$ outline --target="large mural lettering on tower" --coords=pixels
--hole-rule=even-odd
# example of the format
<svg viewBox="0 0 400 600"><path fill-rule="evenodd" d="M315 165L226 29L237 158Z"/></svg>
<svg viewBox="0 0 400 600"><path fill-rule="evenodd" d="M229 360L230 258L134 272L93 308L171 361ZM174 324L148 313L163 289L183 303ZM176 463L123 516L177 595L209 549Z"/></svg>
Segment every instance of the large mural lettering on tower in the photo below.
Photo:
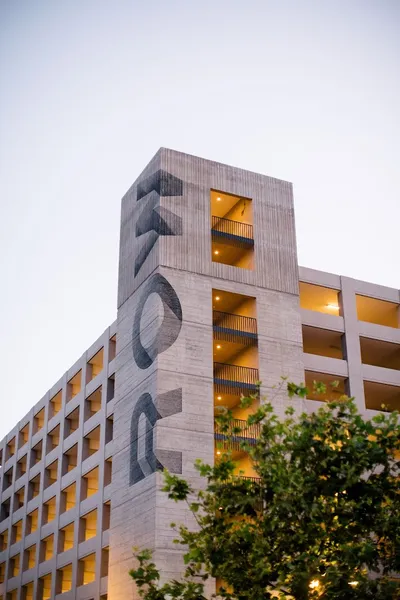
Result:
<svg viewBox="0 0 400 600"><path fill-rule="evenodd" d="M166 278L155 272L146 283L135 312L132 335L132 347L133 357L139 369L145 370L151 366L158 355L170 348L178 338L182 327L182 307L176 291ZM154 400L149 392L142 393L136 402L131 421L130 444L130 486L156 471L166 467L172 472L182 473L182 456L180 452L169 450L154 451L154 426L159 419L182 412L182 388L178 388L160 395ZM182 219L178 215L159 205L160 196L183 196L183 184L182 180L163 170L158 171L138 184L136 201L141 201L148 195L147 204L137 220L135 232L135 237L147 236L138 253L135 262L135 277L139 272L160 235L171 236L182 235ZM160 326L149 347L144 346L141 339L141 321L146 302L151 294L157 294L162 302L164 315Z"/></svg>

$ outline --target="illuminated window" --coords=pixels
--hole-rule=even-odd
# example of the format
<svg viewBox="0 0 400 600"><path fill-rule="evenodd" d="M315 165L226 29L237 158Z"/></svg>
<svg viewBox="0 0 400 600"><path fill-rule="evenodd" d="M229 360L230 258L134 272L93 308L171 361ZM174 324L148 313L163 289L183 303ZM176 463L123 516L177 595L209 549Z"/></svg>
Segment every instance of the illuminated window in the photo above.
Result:
<svg viewBox="0 0 400 600"><path fill-rule="evenodd" d="M375 298L360 295L356 295L356 300L358 320L362 321L395 328L400 328L400 317L399 304Z"/></svg>
<svg viewBox="0 0 400 600"><path fill-rule="evenodd" d="M52 583L51 574L47 574L39 579L39 596L38 600L51 600L51 587Z"/></svg>
<svg viewBox="0 0 400 600"><path fill-rule="evenodd" d="M46 467L45 472L45 478L44 485L45 489L49 487L54 484L57 480L58 472L58 460L56 460Z"/></svg>
<svg viewBox="0 0 400 600"><path fill-rule="evenodd" d="M85 541L94 537L97 535L97 509L92 511L81 517L80 522L80 532L79 534L80 542Z"/></svg>
<svg viewBox="0 0 400 600"><path fill-rule="evenodd" d="M4 583L5 579L6 563L7 562L3 562L1 563L0 564L0 583Z"/></svg>
<svg viewBox="0 0 400 600"><path fill-rule="evenodd" d="M28 570L34 568L36 563L36 545L31 546L25 550L24 555L24 570Z"/></svg>
<svg viewBox="0 0 400 600"><path fill-rule="evenodd" d="M92 455L98 451L100 446L100 426L98 426L91 431L84 437L83 442L83 459L85 459Z"/></svg>
<svg viewBox="0 0 400 600"><path fill-rule="evenodd" d="M27 469L27 455L25 455L17 462L16 469L16 479L20 478L20 477L26 473Z"/></svg>
<svg viewBox="0 0 400 600"><path fill-rule="evenodd" d="M101 372L103 368L104 354L104 348L101 348L87 363L87 371L86 369L87 377L87 383L93 379Z"/></svg>
<svg viewBox="0 0 400 600"><path fill-rule="evenodd" d="M53 417L54 416L61 410L62 404L62 390L60 390L56 395L51 398L49 406L49 418Z"/></svg>
<svg viewBox="0 0 400 600"><path fill-rule="evenodd" d="M20 569L20 554L17 554L9 560L9 577L15 577L19 575Z"/></svg>
<svg viewBox="0 0 400 600"><path fill-rule="evenodd" d="M81 390L81 384L82 372L81 370L67 382L67 402L74 398Z"/></svg>
<svg viewBox="0 0 400 600"><path fill-rule="evenodd" d="M33 421L34 423L33 433L36 433L42 429L44 425L45 419L45 410L43 407L34 417Z"/></svg>
<svg viewBox="0 0 400 600"><path fill-rule="evenodd" d="M13 590L7 593L6 599L9 600L17 600L18 596L18 590L16 589Z"/></svg>
<svg viewBox="0 0 400 600"><path fill-rule="evenodd" d="M60 439L60 425L58 425L50 431L47 436L47 453L51 452L54 449L59 445Z"/></svg>
<svg viewBox="0 0 400 600"><path fill-rule="evenodd" d="M61 493L62 502L61 503L61 508L62 508L61 512L65 512L75 507L76 503L76 483L72 483L72 484L65 488Z"/></svg>
<svg viewBox="0 0 400 600"><path fill-rule="evenodd" d="M8 529L7 529L1 533L0 536L0 552L1 552L7 549L8 545Z"/></svg>
<svg viewBox="0 0 400 600"><path fill-rule="evenodd" d="M96 557L95 553L89 555L84 558L79 560L78 577L78 585L85 585L95 581L96 567Z"/></svg>
<svg viewBox="0 0 400 600"><path fill-rule="evenodd" d="M92 470L83 476L82 479L81 491L82 495L82 500L91 496L98 492L99 488L99 470L97 466L96 468Z"/></svg>
<svg viewBox="0 0 400 600"><path fill-rule="evenodd" d="M74 544L74 523L70 523L70 524L61 529L59 533L59 552L64 552L73 548Z"/></svg>
<svg viewBox="0 0 400 600"><path fill-rule="evenodd" d="M65 418L64 427L64 438L66 438L71 434L78 429L79 425L79 407L77 407Z"/></svg>
<svg viewBox="0 0 400 600"><path fill-rule="evenodd" d="M18 447L20 448L25 444L28 442L29 438L29 423L28 423L20 430L19 435L19 442Z"/></svg>
<svg viewBox="0 0 400 600"><path fill-rule="evenodd" d="M34 589L34 584L35 583L31 582L22 587L22 599L20 600L35 600L33 595Z"/></svg>
<svg viewBox="0 0 400 600"><path fill-rule="evenodd" d="M67 592L72 589L72 564L69 564L57 570L57 578L56 593L58 594Z"/></svg>
<svg viewBox="0 0 400 600"><path fill-rule="evenodd" d="M38 495L40 491L40 474L39 474L29 481L28 488L28 500L30 500L38 496Z"/></svg>
<svg viewBox="0 0 400 600"><path fill-rule="evenodd" d="M14 501L13 510L14 512L20 508L24 505L25 493L25 489L26 488L22 487L14 494Z"/></svg>
<svg viewBox="0 0 400 600"><path fill-rule="evenodd" d="M300 307L303 309L310 310L336 316L340 315L341 310L340 301L340 292L335 289L313 284L302 282L299 283Z"/></svg>
<svg viewBox="0 0 400 600"><path fill-rule="evenodd" d="M32 449L31 452L31 458L30 465L31 467L38 463L42 459L43 453L43 443L41 439Z"/></svg>
<svg viewBox="0 0 400 600"><path fill-rule="evenodd" d="M26 526L26 535L28 535L38 530L38 509L36 509L27 515Z"/></svg>
<svg viewBox="0 0 400 600"><path fill-rule="evenodd" d="M23 534L22 526L23 522L22 519L13 524L12 526L11 535L11 543L13 544L18 542L22 540Z"/></svg>
<svg viewBox="0 0 400 600"><path fill-rule="evenodd" d="M85 421L89 419L99 411L101 410L102 398L102 386L98 387L89 397L85 399Z"/></svg>
<svg viewBox="0 0 400 600"><path fill-rule="evenodd" d="M43 525L48 523L55 519L56 515L56 496L54 496L51 498L43 504L43 509L42 513Z"/></svg>
<svg viewBox="0 0 400 600"><path fill-rule="evenodd" d="M77 465L78 444L75 444L70 448L63 454L62 471L62 476L69 472L73 470Z"/></svg>
<svg viewBox="0 0 400 600"><path fill-rule="evenodd" d="M40 562L44 562L51 559L53 557L54 551L54 534L51 534L42 540L41 543Z"/></svg>
<svg viewBox="0 0 400 600"><path fill-rule="evenodd" d="M6 461L13 456L14 456L16 449L16 438L14 437L7 443L6 448Z"/></svg>

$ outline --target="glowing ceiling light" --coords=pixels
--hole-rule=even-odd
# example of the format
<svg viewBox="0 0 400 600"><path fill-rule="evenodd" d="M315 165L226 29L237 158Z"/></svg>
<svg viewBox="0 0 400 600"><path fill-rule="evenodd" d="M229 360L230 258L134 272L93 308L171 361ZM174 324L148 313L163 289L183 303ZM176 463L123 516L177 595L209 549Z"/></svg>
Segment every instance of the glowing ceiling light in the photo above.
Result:
<svg viewBox="0 0 400 600"><path fill-rule="evenodd" d="M219 301L220 299L219 295L218 297L217 295L215 298L216 301Z"/></svg>
<svg viewBox="0 0 400 600"><path fill-rule="evenodd" d="M334 310L339 310L339 306L337 304L329 303L325 306L328 308Z"/></svg>
<svg viewBox="0 0 400 600"><path fill-rule="evenodd" d="M217 251L216 249L214 252L215 255L218 255L219 253L218 249Z"/></svg>
<svg viewBox="0 0 400 600"><path fill-rule="evenodd" d="M218 400L222 400L222 396L218 396L217 399Z"/></svg>
<svg viewBox="0 0 400 600"><path fill-rule="evenodd" d="M219 455L222 453L219 451L217 451L216 454Z"/></svg>
<svg viewBox="0 0 400 600"><path fill-rule="evenodd" d="M352 581L348 583L350 584L349 585L354 587L358 585L360 583L357 581Z"/></svg>
<svg viewBox="0 0 400 600"><path fill-rule="evenodd" d="M316 589L318 588L320 584L319 580L312 580L309 585L310 589Z"/></svg>
<svg viewBox="0 0 400 600"><path fill-rule="evenodd" d="M221 197L217 197L217 201L221 201Z"/></svg>
<svg viewBox="0 0 400 600"><path fill-rule="evenodd" d="M216 347L217 349L221 349L221 345L217 345Z"/></svg>

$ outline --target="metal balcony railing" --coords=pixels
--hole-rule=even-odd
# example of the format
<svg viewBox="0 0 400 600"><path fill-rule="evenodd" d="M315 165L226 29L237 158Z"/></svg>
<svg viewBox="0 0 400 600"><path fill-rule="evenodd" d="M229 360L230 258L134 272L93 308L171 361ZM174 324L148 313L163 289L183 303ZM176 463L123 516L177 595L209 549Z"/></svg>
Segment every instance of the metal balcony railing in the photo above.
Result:
<svg viewBox="0 0 400 600"><path fill-rule="evenodd" d="M241 476L240 474L240 479L243 479L247 481L251 481L253 483L259 483L261 480L261 478L259 477Z"/></svg>
<svg viewBox="0 0 400 600"><path fill-rule="evenodd" d="M240 450L240 446L243 441L253 445L259 437L261 432L261 424L259 423L249 425L246 420L237 419L233 419L229 426L228 431L216 421L214 427L214 437L217 442L222 442L223 446L227 448Z"/></svg>
<svg viewBox="0 0 400 600"><path fill-rule="evenodd" d="M245 384L245 386L255 386L259 380L259 373L258 369L229 364L214 362L214 380L218 383L224 383L231 382L235 384Z"/></svg>
<svg viewBox="0 0 400 600"><path fill-rule="evenodd" d="M257 335L257 321L255 318L219 311L213 311L213 323L214 331L233 330L238 332L242 332Z"/></svg>
<svg viewBox="0 0 400 600"><path fill-rule="evenodd" d="M246 241L252 243L254 239L253 234L253 226L249 224L236 221L212 215L212 233L221 237L234 240L236 238L241 238Z"/></svg>

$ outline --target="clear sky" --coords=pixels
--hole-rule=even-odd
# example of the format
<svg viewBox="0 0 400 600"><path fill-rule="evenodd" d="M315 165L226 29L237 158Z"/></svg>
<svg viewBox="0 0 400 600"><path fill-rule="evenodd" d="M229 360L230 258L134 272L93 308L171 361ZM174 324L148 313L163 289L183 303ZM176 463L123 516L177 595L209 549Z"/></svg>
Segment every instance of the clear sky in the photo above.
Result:
<svg viewBox="0 0 400 600"><path fill-rule="evenodd" d="M114 0L0 0L0 121L1 365L2 369L0 439L29 409L115 318L120 198L161 145L294 182L299 264L399 288L400 158L400 6L399 0Z"/></svg>

